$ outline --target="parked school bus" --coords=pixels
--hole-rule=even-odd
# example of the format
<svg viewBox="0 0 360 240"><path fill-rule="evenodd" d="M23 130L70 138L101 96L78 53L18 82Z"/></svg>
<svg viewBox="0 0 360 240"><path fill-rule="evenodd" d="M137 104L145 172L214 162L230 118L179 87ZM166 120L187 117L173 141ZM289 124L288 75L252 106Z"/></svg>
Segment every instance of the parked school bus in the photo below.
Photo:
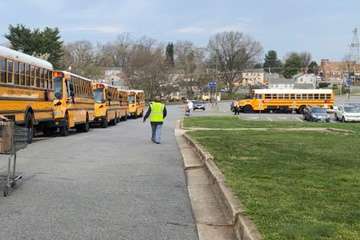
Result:
<svg viewBox="0 0 360 240"><path fill-rule="evenodd" d="M128 114L129 100L128 102L129 92L126 90L118 89L119 94L120 110L120 119L124 121L128 120L127 119Z"/></svg>
<svg viewBox="0 0 360 240"><path fill-rule="evenodd" d="M304 108L308 105L319 106L323 107L327 109L333 109L334 103L334 95L331 89L255 89L251 91L250 98L248 99L238 101L237 106L237 111L242 111L246 113L250 113L254 111L262 111L295 109L299 113L303 113Z"/></svg>
<svg viewBox="0 0 360 240"><path fill-rule="evenodd" d="M145 106L145 95L143 90L129 90L129 94L128 99L129 103L128 112L128 116L135 117L133 118L142 117L143 115L143 114Z"/></svg>
<svg viewBox="0 0 360 240"><path fill-rule="evenodd" d="M36 130L40 130L46 132L49 126L53 124L53 118L52 99L53 95L52 76L53 66L48 62L19 52L0 46L0 114L12 120L17 124L28 128L28 142L30 143Z"/></svg>
<svg viewBox="0 0 360 240"><path fill-rule="evenodd" d="M60 134L63 136L67 136L70 128L75 128L79 132L88 132L90 125L94 120L94 98L91 84L91 80L85 78L65 71L53 71L54 91L54 100L53 102L54 108L55 126L60 129Z"/></svg>
<svg viewBox="0 0 360 240"><path fill-rule="evenodd" d="M120 111L120 107L119 94L118 89L112 86L106 84L100 83L92 83L95 105L94 104L95 110L95 116L94 123L102 124L100 125L104 128L107 128L109 124L116 125L121 116Z"/></svg>

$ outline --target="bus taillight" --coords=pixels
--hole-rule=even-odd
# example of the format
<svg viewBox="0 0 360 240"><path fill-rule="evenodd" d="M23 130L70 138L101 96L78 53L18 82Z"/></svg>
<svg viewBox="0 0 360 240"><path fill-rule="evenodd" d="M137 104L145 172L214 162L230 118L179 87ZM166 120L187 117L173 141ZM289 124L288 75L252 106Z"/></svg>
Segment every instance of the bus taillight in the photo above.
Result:
<svg viewBox="0 0 360 240"><path fill-rule="evenodd" d="M63 78L64 76L65 75L61 72L54 72L53 75L54 78L58 78L56 77Z"/></svg>

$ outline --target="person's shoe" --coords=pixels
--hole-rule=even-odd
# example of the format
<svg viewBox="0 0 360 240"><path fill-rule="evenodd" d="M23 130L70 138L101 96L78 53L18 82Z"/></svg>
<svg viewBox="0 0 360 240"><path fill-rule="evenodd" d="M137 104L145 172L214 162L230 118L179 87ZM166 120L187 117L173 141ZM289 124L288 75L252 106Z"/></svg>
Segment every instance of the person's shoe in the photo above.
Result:
<svg viewBox="0 0 360 240"><path fill-rule="evenodd" d="M155 142L156 144L160 144L160 142Z"/></svg>
<svg viewBox="0 0 360 240"><path fill-rule="evenodd" d="M154 144L155 142L155 141L152 137L151 140Z"/></svg>

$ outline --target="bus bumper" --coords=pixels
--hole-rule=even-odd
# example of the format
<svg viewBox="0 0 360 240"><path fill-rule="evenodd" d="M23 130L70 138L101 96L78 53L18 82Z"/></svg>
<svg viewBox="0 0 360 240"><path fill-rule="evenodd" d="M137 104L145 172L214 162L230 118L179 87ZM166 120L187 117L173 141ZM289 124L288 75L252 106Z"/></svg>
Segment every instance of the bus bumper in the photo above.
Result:
<svg viewBox="0 0 360 240"><path fill-rule="evenodd" d="M62 127L67 126L67 121L64 117L63 119L55 119L54 123L55 127Z"/></svg>

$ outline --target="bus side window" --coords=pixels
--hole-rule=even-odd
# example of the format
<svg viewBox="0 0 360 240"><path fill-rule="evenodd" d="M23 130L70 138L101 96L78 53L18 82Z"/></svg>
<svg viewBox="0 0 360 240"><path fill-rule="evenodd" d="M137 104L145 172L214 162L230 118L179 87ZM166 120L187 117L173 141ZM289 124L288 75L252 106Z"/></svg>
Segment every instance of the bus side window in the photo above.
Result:
<svg viewBox="0 0 360 240"><path fill-rule="evenodd" d="M6 75L7 77L6 70L6 60L5 58L1 58L0 73L1 73L0 76L0 82L5 83L6 83Z"/></svg>
<svg viewBox="0 0 360 240"><path fill-rule="evenodd" d="M7 65L7 76L8 74L7 81L9 83L13 83L13 61L9 60L7 62L8 67Z"/></svg>
<svg viewBox="0 0 360 240"><path fill-rule="evenodd" d="M296 99L302 99L301 96L301 94L296 94Z"/></svg>
<svg viewBox="0 0 360 240"><path fill-rule="evenodd" d="M307 94L302 94L302 99L308 99L308 98Z"/></svg>
<svg viewBox="0 0 360 240"><path fill-rule="evenodd" d="M34 66L30 66L30 85L34 87L35 85L35 68Z"/></svg>
<svg viewBox="0 0 360 240"><path fill-rule="evenodd" d="M272 94L272 99L278 99L278 98L277 94Z"/></svg>
<svg viewBox="0 0 360 240"><path fill-rule="evenodd" d="M284 94L279 94L279 99L283 99L284 98Z"/></svg>
<svg viewBox="0 0 360 240"><path fill-rule="evenodd" d="M319 99L319 94L314 94L314 99Z"/></svg>
<svg viewBox="0 0 360 240"><path fill-rule="evenodd" d="M271 99L271 94L265 94L265 99Z"/></svg>
<svg viewBox="0 0 360 240"><path fill-rule="evenodd" d="M19 85L20 81L19 70L19 64L18 62L14 62L14 83L15 85Z"/></svg>
<svg viewBox="0 0 360 240"><path fill-rule="evenodd" d="M285 98L283 99L289 99L289 94L285 94Z"/></svg>
<svg viewBox="0 0 360 240"><path fill-rule="evenodd" d="M30 65L26 64L25 66L26 76L26 86L30 86L31 85L30 74Z"/></svg>
<svg viewBox="0 0 360 240"><path fill-rule="evenodd" d="M308 99L313 99L313 94L308 94Z"/></svg>
<svg viewBox="0 0 360 240"><path fill-rule="evenodd" d="M19 65L20 75L20 85L26 86L25 85L25 65L24 63L20 63Z"/></svg>
<svg viewBox="0 0 360 240"><path fill-rule="evenodd" d="M262 99L262 94L256 94L256 99Z"/></svg>
<svg viewBox="0 0 360 240"><path fill-rule="evenodd" d="M325 99L325 94L320 94L320 99Z"/></svg>
<svg viewBox="0 0 360 240"><path fill-rule="evenodd" d="M291 94L290 97L291 99L295 99L295 94Z"/></svg>
<svg viewBox="0 0 360 240"><path fill-rule="evenodd" d="M331 99L331 94L326 94L326 99Z"/></svg>

